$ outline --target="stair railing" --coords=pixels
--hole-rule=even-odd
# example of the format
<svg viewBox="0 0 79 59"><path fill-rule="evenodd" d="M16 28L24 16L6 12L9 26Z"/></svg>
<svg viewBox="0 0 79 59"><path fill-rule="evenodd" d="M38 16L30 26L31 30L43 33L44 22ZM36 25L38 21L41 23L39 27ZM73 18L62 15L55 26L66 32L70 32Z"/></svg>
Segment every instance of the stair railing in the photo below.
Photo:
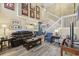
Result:
<svg viewBox="0 0 79 59"><path fill-rule="evenodd" d="M70 27L71 22L75 22L77 18L77 14L73 14L71 15L63 16L60 18L53 24L47 29L46 28L46 33L52 31L53 32L57 29L61 29L63 26L63 28L68 27Z"/></svg>

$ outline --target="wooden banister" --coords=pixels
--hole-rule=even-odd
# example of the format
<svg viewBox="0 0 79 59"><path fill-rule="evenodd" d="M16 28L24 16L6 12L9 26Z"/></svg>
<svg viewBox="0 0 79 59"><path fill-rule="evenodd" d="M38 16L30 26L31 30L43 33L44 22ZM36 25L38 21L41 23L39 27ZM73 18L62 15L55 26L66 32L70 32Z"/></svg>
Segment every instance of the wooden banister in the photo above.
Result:
<svg viewBox="0 0 79 59"><path fill-rule="evenodd" d="M74 48L69 47L65 47L64 44L65 44L69 45L66 43L66 39L64 39L61 46L61 56L63 56L63 53L64 51L72 54L72 55L79 56L79 50L78 50Z"/></svg>

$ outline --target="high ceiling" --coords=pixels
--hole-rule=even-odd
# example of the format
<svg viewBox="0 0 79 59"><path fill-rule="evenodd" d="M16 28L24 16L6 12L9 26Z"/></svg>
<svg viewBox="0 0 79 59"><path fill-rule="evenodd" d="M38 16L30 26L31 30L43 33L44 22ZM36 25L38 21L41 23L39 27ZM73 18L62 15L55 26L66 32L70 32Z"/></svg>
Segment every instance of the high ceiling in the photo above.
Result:
<svg viewBox="0 0 79 59"><path fill-rule="evenodd" d="M75 11L76 13L77 9L77 4L71 3L49 3L51 4L47 3L41 4L44 6L41 6L45 8L50 12L54 14L54 15L61 16L67 15L74 14Z"/></svg>
<svg viewBox="0 0 79 59"><path fill-rule="evenodd" d="M66 15L74 14L74 9L76 13L77 9L77 5L79 4L70 3L36 3L39 5L40 4L41 6L41 7L45 8L50 12L55 15L60 17ZM75 6L75 7L74 8L74 6Z"/></svg>

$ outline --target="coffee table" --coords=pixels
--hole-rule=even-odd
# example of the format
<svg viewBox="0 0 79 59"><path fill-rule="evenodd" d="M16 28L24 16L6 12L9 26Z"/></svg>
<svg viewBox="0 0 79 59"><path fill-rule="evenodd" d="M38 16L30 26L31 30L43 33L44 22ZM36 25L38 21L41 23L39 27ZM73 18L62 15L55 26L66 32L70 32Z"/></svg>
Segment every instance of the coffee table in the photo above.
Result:
<svg viewBox="0 0 79 59"><path fill-rule="evenodd" d="M41 45L42 43L40 36L39 38L36 37L31 39L26 40L22 41L24 42L23 46L28 50L38 45Z"/></svg>

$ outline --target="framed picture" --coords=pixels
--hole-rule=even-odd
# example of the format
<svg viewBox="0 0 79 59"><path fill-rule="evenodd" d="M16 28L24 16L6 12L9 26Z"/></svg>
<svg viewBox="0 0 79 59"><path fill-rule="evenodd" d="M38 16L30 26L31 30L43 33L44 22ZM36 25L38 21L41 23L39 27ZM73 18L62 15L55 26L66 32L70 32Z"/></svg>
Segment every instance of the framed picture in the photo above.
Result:
<svg viewBox="0 0 79 59"><path fill-rule="evenodd" d="M40 7L38 6L36 6L36 19L40 19Z"/></svg>
<svg viewBox="0 0 79 59"><path fill-rule="evenodd" d="M35 18L35 14L34 10L30 10L30 16L31 18Z"/></svg>
<svg viewBox="0 0 79 59"><path fill-rule="evenodd" d="M4 3L4 7L11 10L15 10L15 4L13 3Z"/></svg>
<svg viewBox="0 0 79 59"><path fill-rule="evenodd" d="M36 13L36 19L40 19L40 13Z"/></svg>
<svg viewBox="0 0 79 59"><path fill-rule="evenodd" d="M36 12L40 12L40 7L38 6L36 6Z"/></svg>
<svg viewBox="0 0 79 59"><path fill-rule="evenodd" d="M24 15L28 16L28 3L22 3L21 5L22 15Z"/></svg>
<svg viewBox="0 0 79 59"><path fill-rule="evenodd" d="M35 18L35 7L33 5L33 8L31 3L30 6L30 17Z"/></svg>

